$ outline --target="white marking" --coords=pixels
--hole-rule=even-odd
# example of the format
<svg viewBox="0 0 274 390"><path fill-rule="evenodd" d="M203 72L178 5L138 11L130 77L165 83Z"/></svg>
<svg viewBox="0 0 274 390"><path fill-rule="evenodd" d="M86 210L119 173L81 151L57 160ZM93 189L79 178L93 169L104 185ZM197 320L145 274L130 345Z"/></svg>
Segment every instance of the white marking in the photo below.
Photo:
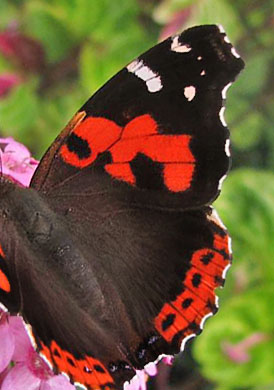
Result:
<svg viewBox="0 0 274 390"><path fill-rule="evenodd" d="M62 375L66 377L68 380L69 381L70 381L70 377L69 376L66 372L62 371L61 370Z"/></svg>
<svg viewBox="0 0 274 390"><path fill-rule="evenodd" d="M179 37L177 34L174 38L173 36L171 47L171 50L180 53L186 53L191 51L193 49L187 44L183 44L179 42Z"/></svg>
<svg viewBox="0 0 274 390"><path fill-rule="evenodd" d="M222 107L221 108L219 112L219 117L221 122L224 127L227 127L227 124L224 118L225 107L224 106Z"/></svg>
<svg viewBox="0 0 274 390"><path fill-rule="evenodd" d="M35 350L37 349L37 344L32 332L32 328L30 324L24 323L26 322L22 319L23 320L23 324L27 333L28 336L32 345Z"/></svg>
<svg viewBox="0 0 274 390"><path fill-rule="evenodd" d="M224 40L225 42L230 44L230 41L226 34L226 33L222 25L219 24L218 27L221 33L225 34ZM236 58L240 58L240 56L237 52L235 48L232 45L231 50L231 52Z"/></svg>
<svg viewBox="0 0 274 390"><path fill-rule="evenodd" d="M240 56L234 47L232 45L231 51L232 55L233 55L237 58L240 58Z"/></svg>
<svg viewBox="0 0 274 390"><path fill-rule="evenodd" d="M200 74L202 76L204 76L206 74L205 70L202 70Z"/></svg>
<svg viewBox="0 0 274 390"><path fill-rule="evenodd" d="M211 312L207 314L202 318L200 325L201 329L205 328L204 327L204 325L206 321L209 317L213 316L213 313Z"/></svg>
<svg viewBox="0 0 274 390"><path fill-rule="evenodd" d="M87 387L84 385L78 382L74 382L74 385L76 388L79 387L85 390L87 390Z"/></svg>
<svg viewBox="0 0 274 390"><path fill-rule="evenodd" d="M218 186L218 190L221 190L221 188L225 179L226 179L227 175L225 174L219 181Z"/></svg>
<svg viewBox="0 0 274 390"><path fill-rule="evenodd" d="M231 266L231 263L229 263L225 268L223 271L222 276L223 279L227 278L226 277L227 272Z"/></svg>
<svg viewBox="0 0 274 390"><path fill-rule="evenodd" d="M147 87L150 93L151 92L156 92L160 91L163 87L160 76L149 68L148 66L144 65L143 61L141 60L134 60L134 61L130 63L127 67L127 68L129 72L134 74L139 78L146 82Z"/></svg>
<svg viewBox="0 0 274 390"><path fill-rule="evenodd" d="M232 156L231 155L230 150L230 140L229 137L226 141L225 146L225 152L228 157Z"/></svg>
<svg viewBox="0 0 274 390"><path fill-rule="evenodd" d="M197 60L201 61L199 60L202 60L202 56L198 56L197 59Z"/></svg>
<svg viewBox="0 0 274 390"><path fill-rule="evenodd" d="M216 294L215 299L215 305L218 310L219 307L219 298Z"/></svg>
<svg viewBox="0 0 274 390"><path fill-rule="evenodd" d="M0 305L0 310L2 310L4 312L8 312L8 310L1 302Z"/></svg>
<svg viewBox="0 0 274 390"><path fill-rule="evenodd" d="M225 30L223 26L220 24L218 24L217 27L218 27L220 32L225 34Z"/></svg>
<svg viewBox="0 0 274 390"><path fill-rule="evenodd" d="M53 366L51 362L41 353L39 353L39 357L40 356L43 361L44 359L44 362L48 365L51 370L53 370Z"/></svg>
<svg viewBox="0 0 274 390"><path fill-rule="evenodd" d="M155 77L150 80L149 79L146 83L149 91L152 92L156 92L162 89L161 79L159 75L158 77Z"/></svg>
<svg viewBox="0 0 274 390"><path fill-rule="evenodd" d="M194 99L196 92L196 88L193 86L189 86L184 88L184 94L188 101L190 101Z"/></svg>
<svg viewBox="0 0 274 390"><path fill-rule="evenodd" d="M183 351L187 342L192 338L196 336L195 332L194 334L191 334L185 337L182 342L180 347L180 351Z"/></svg>
<svg viewBox="0 0 274 390"><path fill-rule="evenodd" d="M225 230L226 230L226 228L219 216L216 210L212 206L211 209L211 214L207 216L208 220L213 221L214 223L218 225Z"/></svg>
<svg viewBox="0 0 274 390"><path fill-rule="evenodd" d="M232 255L232 241L230 236L228 236L228 246L229 254Z"/></svg>
<svg viewBox="0 0 274 390"><path fill-rule="evenodd" d="M143 66L143 62L138 60L135 60L131 62L127 67L128 71L132 73L135 73L139 68Z"/></svg>
<svg viewBox="0 0 274 390"><path fill-rule="evenodd" d="M157 368L155 363L153 362L151 362L147 364L144 367L144 368L147 374L151 376L155 376L157 373Z"/></svg>
<svg viewBox="0 0 274 390"><path fill-rule="evenodd" d="M226 97L227 91L232 84L231 82L229 83L223 88L222 93L222 97L225 101Z"/></svg>

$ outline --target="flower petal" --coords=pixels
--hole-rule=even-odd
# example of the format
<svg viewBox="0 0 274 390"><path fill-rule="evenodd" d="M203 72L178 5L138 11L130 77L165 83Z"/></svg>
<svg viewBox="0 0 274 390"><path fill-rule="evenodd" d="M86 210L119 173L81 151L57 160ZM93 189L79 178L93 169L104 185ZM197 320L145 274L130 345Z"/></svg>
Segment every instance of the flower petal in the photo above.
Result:
<svg viewBox="0 0 274 390"><path fill-rule="evenodd" d="M30 372L24 363L18 363L10 370L4 379L2 385L1 390L20 390L24 389L31 390L39 390L41 382L41 380Z"/></svg>
<svg viewBox="0 0 274 390"><path fill-rule="evenodd" d="M30 348L33 348L23 323L23 319L19 316L11 316L10 319L10 328L15 338L15 347L13 355L13 360L17 362L22 362L27 360L29 353Z"/></svg>
<svg viewBox="0 0 274 390"><path fill-rule="evenodd" d="M64 375L57 375L52 377L47 380L43 380L40 387L40 390L61 390L59 389L66 390L75 390L75 388L68 380Z"/></svg>
<svg viewBox="0 0 274 390"><path fill-rule="evenodd" d="M11 360L14 350L15 346L15 342L14 337L10 329L9 323L8 319L10 318L5 314L1 313L0 322L0 373L7 367Z"/></svg>
<svg viewBox="0 0 274 390"><path fill-rule="evenodd" d="M28 149L24 145L17 142L11 137L6 138L0 138L1 159L2 163L2 170L3 174L9 176L18 182L25 186L28 186L35 170L38 166L39 162L32 158Z"/></svg>

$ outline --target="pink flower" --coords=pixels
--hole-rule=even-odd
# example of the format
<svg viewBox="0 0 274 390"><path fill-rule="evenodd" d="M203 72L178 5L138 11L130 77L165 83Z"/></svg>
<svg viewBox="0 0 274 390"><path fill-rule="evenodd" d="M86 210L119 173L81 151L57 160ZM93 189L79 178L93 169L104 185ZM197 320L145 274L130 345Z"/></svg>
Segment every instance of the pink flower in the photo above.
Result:
<svg viewBox="0 0 274 390"><path fill-rule="evenodd" d="M223 342L222 347L223 351L228 358L232 361L238 364L243 364L249 361L250 360L250 356L249 351L252 346L256 345L262 342L267 340L267 336L264 334L259 332L255 332L240 342L236 344L232 344L228 342Z"/></svg>
<svg viewBox="0 0 274 390"><path fill-rule="evenodd" d="M17 75L9 73L5 73L0 75L0 98L1 98L7 95L13 87L19 84L21 80L20 79Z"/></svg>
<svg viewBox="0 0 274 390"><path fill-rule="evenodd" d="M15 25L0 33L0 53L3 55L16 65L27 72L42 72L44 69L46 64L45 61L45 55L44 50L40 43L32 38L25 35L18 30L16 25Z"/></svg>
<svg viewBox="0 0 274 390"><path fill-rule="evenodd" d="M192 9L191 6L189 6L179 11L175 12L167 24L165 25L160 34L159 40L161 41L176 33L177 32L182 29L182 27L188 20L191 14Z"/></svg>
<svg viewBox="0 0 274 390"><path fill-rule="evenodd" d="M0 158L2 174L3 174L9 177L19 184L24 186L28 186L30 182L32 176L39 163L38 161L31 157L30 153L27 148L23 145L15 141L11 136L7 138L0 138Z"/></svg>
<svg viewBox="0 0 274 390"><path fill-rule="evenodd" d="M54 375L48 366L43 360L35 351L26 332L22 319L18 316L10 316L2 311L0 325L0 372L6 370L2 379L1 390L20 390L24 389L33 390L56 390L61 388L64 390L74 390L74 388L63 375ZM13 367L8 367L11 361L13 363Z"/></svg>

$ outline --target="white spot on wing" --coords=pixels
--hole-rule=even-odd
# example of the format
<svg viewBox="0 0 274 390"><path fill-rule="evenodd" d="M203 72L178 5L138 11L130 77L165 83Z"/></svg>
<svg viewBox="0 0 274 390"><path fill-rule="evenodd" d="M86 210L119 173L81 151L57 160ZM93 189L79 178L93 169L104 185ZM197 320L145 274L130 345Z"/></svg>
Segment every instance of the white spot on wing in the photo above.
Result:
<svg viewBox="0 0 274 390"><path fill-rule="evenodd" d="M84 385L78 382L74 382L74 386L76 387L80 387L82 389L87 390L87 387ZM63 371L62 374L64 374Z"/></svg>
<svg viewBox="0 0 274 390"><path fill-rule="evenodd" d="M227 265L224 269L222 274L222 278L225 279L226 277L227 272L231 266L231 263L227 264Z"/></svg>
<svg viewBox="0 0 274 390"><path fill-rule="evenodd" d="M130 63L127 67L127 68L129 72L134 74L139 78L146 82L147 87L149 92L157 92L161 90L163 86L161 82L161 79L159 75L153 71L147 66L144 64L142 60L134 60L134 61Z"/></svg>
<svg viewBox="0 0 274 390"><path fill-rule="evenodd" d="M8 312L8 310L1 302L0 305L0 310L2 310L4 312Z"/></svg>
<svg viewBox="0 0 274 390"><path fill-rule="evenodd" d="M236 58L240 58L240 56L234 47L232 45L231 52Z"/></svg>
<svg viewBox="0 0 274 390"><path fill-rule="evenodd" d="M219 112L219 117L221 122L224 127L227 127L227 124L224 118L224 114L225 108L224 106L222 107L221 108Z"/></svg>
<svg viewBox="0 0 274 390"><path fill-rule="evenodd" d="M51 362L41 353L39 355L49 367L52 371L53 370L53 366Z"/></svg>
<svg viewBox="0 0 274 390"><path fill-rule="evenodd" d="M206 74L205 70L202 70L200 74L202 76L204 76Z"/></svg>
<svg viewBox="0 0 274 390"><path fill-rule="evenodd" d="M199 60L202 60L202 56L198 56L197 59L197 60L201 61Z"/></svg>
<svg viewBox="0 0 274 390"><path fill-rule="evenodd" d="M192 338L197 336L196 335L194 332L193 334L191 334L185 337L182 342L180 347L180 351L183 351L187 342L188 341Z"/></svg>
<svg viewBox="0 0 274 390"><path fill-rule="evenodd" d="M231 82L229 83L223 88L222 93L222 98L225 99L226 99L226 95L227 91L232 84Z"/></svg>
<svg viewBox="0 0 274 390"><path fill-rule="evenodd" d="M31 325L28 324L23 321L23 324L27 333L27 334L34 349L37 349L37 344L32 332L32 328Z"/></svg>
<svg viewBox="0 0 274 390"><path fill-rule="evenodd" d="M192 50L190 46L186 44L183 44L179 42L179 37L177 34L174 38L173 36L171 47L171 50L180 53L186 53L191 51Z"/></svg>
<svg viewBox="0 0 274 390"><path fill-rule="evenodd" d="M143 62L138 60L135 60L131 62L127 67L128 71L132 73L135 73L139 68L143 66Z"/></svg>
<svg viewBox="0 0 274 390"><path fill-rule="evenodd" d="M162 87L161 80L160 76L159 76L151 79L146 82L148 89L151 92L156 92L160 90L161 90Z"/></svg>
<svg viewBox="0 0 274 390"><path fill-rule="evenodd" d="M189 86L184 88L184 95L188 101L190 101L194 99L196 92L196 88L193 86Z"/></svg>
<svg viewBox="0 0 274 390"><path fill-rule="evenodd" d="M232 156L231 155L230 150L230 139L228 138L225 143L225 152L228 157Z"/></svg>
<svg viewBox="0 0 274 390"><path fill-rule="evenodd" d="M225 34L224 40L225 42L230 44L230 41L226 34L226 33L222 25L218 25L218 27L221 33L224 34ZM231 50L231 52L236 58L240 58L240 56L237 52L235 48L232 45Z"/></svg>
<svg viewBox="0 0 274 390"><path fill-rule="evenodd" d="M207 314L202 318L200 325L201 329L205 328L204 327L204 325L206 321L209 317L213 316L213 313L211 312Z"/></svg>
<svg viewBox="0 0 274 390"><path fill-rule="evenodd" d="M227 176L226 173L219 181L218 186L218 190L221 190L222 185Z"/></svg>
<svg viewBox="0 0 274 390"><path fill-rule="evenodd" d="M208 217L208 220L212 221L216 224L218 225L225 230L226 230L226 228L219 216L216 210L212 206L211 209L211 214L208 214L207 219Z"/></svg>
<svg viewBox="0 0 274 390"><path fill-rule="evenodd" d="M225 32L224 27L220 24L216 25L218 26L220 32L225 34Z"/></svg>

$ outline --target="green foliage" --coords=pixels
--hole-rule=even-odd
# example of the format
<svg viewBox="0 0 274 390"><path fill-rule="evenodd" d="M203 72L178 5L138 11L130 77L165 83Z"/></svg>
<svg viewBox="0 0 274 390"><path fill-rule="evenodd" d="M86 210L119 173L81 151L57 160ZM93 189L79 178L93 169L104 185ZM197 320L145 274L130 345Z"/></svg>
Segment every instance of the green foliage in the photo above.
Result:
<svg viewBox="0 0 274 390"><path fill-rule="evenodd" d="M206 324L204 333L194 342L194 354L204 376L213 382L215 390L272 390L274 386L274 348L273 341L274 317L272 307L274 300L273 286L274 274L274 173L274 127L274 85L273 81L274 45L273 22L274 1L239 0L234 2L227 0L121 0L117 2L110 0L0 0L0 33L11 31L36 41L36 45L23 40L12 55L0 51L0 75L11 72L20 78L21 83L0 99L0 131L3 136L11 135L31 148L38 159L76 111L104 82L135 57L154 44L167 28L170 32L182 19L180 30L195 24L210 23L221 23L246 62L246 69L228 93L226 119L232 132L233 166L235 170L224 183L222 195L216 202L216 206L233 239L234 263L228 274L225 290L220 291L221 301L221 312ZM232 360L226 353L223 346L225 342L236 345L257 332L265 334L267 339L248 349L249 360L241 363ZM45 59L41 59L41 49Z"/></svg>
<svg viewBox="0 0 274 390"><path fill-rule="evenodd" d="M215 204L232 237L233 245L234 261L227 280L228 288L225 288L221 295L221 308L220 313L206 324L203 336L197 339L195 343L194 353L197 360L201 365L204 375L213 381L230 390L243 387L265 385L274 382L274 340L273 336L274 322L274 314L272 308L274 297L273 281L274 277L274 247L273 243L274 231L274 173L253 170L241 169L232 173L225 182L223 194ZM226 341L236 345L257 332L265 335L265 339L247 350L250 359L244 363L231 360L222 347Z"/></svg>

